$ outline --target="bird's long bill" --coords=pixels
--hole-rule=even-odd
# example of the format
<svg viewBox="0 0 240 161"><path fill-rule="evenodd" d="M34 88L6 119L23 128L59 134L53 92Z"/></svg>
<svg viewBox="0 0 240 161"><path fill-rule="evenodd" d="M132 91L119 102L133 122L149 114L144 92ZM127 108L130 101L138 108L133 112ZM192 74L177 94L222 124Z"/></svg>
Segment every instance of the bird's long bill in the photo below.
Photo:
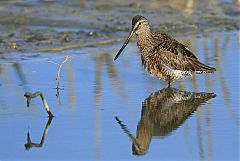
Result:
<svg viewBox="0 0 240 161"><path fill-rule="evenodd" d="M127 39L121 48L118 52L114 59L115 61L117 59L126 46L133 35L135 33L132 31Z"/></svg>

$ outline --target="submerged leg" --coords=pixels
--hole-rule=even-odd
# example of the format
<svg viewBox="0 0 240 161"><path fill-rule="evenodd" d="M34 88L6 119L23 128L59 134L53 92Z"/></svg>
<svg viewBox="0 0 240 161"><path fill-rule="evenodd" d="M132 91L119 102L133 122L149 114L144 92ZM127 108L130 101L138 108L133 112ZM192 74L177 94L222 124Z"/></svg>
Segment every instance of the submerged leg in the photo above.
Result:
<svg viewBox="0 0 240 161"><path fill-rule="evenodd" d="M172 86L172 80L169 80L168 83L168 88L171 88Z"/></svg>

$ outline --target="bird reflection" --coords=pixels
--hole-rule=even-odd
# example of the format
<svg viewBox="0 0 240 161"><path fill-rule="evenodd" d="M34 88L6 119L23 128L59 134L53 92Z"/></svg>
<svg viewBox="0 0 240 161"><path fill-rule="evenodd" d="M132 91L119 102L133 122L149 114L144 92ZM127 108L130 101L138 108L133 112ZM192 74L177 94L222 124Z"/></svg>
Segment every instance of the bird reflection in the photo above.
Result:
<svg viewBox="0 0 240 161"><path fill-rule="evenodd" d="M151 138L154 136L167 136L182 124L199 106L207 101L212 98L216 96L214 93L196 93L192 92L182 91L178 89L170 88L166 88L151 94L151 95L143 101L142 105L142 109L141 118L138 124L137 129L136 139L118 117L115 117L118 123L124 131L130 138L132 142L132 150L134 155L142 155L146 153L148 149L151 142Z"/></svg>
<svg viewBox="0 0 240 161"><path fill-rule="evenodd" d="M30 150L32 147L41 148L43 145L45 139L47 135L51 122L53 117L49 117L48 120L48 121L45 127L40 143L33 143L31 140L29 131L28 130L27 137L27 142L28 143L24 144L26 150Z"/></svg>

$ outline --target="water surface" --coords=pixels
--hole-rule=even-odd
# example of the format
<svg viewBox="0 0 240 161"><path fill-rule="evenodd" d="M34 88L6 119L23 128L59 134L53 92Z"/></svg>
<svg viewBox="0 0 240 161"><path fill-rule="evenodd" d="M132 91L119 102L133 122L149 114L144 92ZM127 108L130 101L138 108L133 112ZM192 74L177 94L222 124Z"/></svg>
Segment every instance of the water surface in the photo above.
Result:
<svg viewBox="0 0 240 161"><path fill-rule="evenodd" d="M239 34L236 30L229 32L212 32L184 37L176 37L194 51L201 61L218 69L214 74L204 74L179 82L174 82L174 90L169 93L165 89L167 83L150 76L142 68L138 50L135 42L130 43L117 61L113 61L114 56L122 44L116 43L109 45L92 46L84 48L66 50L56 53L35 53L14 52L0 54L0 127L1 131L0 144L0 160L68 160L72 159L81 160L218 160L239 160L239 46ZM26 91L31 92L42 91L55 117L50 121L39 97L31 101L28 109L26 99L23 95ZM71 61L64 64L61 73L60 88L60 97L56 97L56 84L55 80L58 67L48 61L62 62L65 56L72 56ZM132 144L140 146L143 152L132 149Z"/></svg>

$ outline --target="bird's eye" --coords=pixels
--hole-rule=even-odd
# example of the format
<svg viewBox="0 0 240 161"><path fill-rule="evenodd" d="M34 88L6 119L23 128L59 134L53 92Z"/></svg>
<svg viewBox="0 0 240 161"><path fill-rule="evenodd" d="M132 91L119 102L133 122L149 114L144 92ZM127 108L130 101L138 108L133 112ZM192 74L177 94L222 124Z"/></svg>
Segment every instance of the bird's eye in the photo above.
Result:
<svg viewBox="0 0 240 161"><path fill-rule="evenodd" d="M142 24L140 21L139 26Z"/></svg>

